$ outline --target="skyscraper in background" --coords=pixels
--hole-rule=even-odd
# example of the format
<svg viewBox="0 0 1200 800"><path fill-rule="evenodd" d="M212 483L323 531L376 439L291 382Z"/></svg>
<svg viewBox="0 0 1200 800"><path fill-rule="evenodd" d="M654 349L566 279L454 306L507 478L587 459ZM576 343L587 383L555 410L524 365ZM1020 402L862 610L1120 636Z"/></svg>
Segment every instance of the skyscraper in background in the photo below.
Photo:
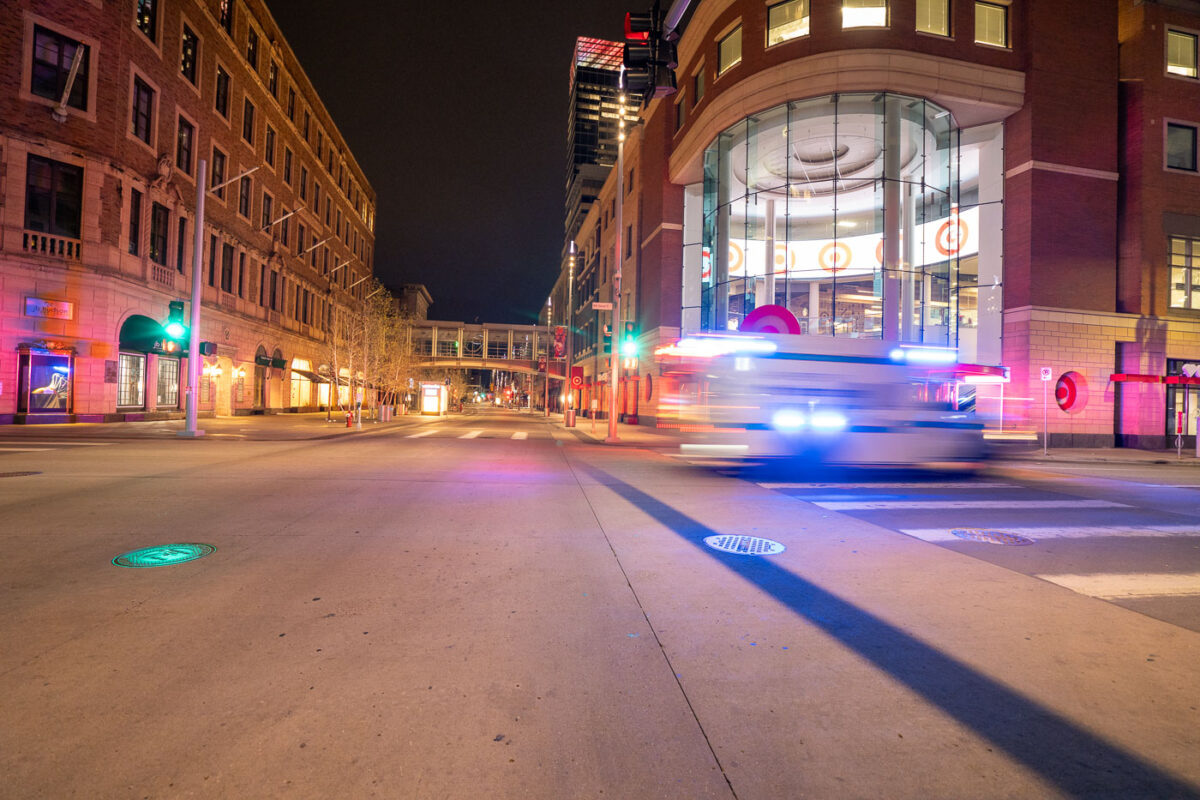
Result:
<svg viewBox="0 0 1200 800"><path fill-rule="evenodd" d="M595 200L604 181L616 160L618 127L617 110L620 70L623 58L623 47L621 43L585 37L578 37L571 65L567 136L566 199L564 221L566 240L574 238L585 215Z"/></svg>

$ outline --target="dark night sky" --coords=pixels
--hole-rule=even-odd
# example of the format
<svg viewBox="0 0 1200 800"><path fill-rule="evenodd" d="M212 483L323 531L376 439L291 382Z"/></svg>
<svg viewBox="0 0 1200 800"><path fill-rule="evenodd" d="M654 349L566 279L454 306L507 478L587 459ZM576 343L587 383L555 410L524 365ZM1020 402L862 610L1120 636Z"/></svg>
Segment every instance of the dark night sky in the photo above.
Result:
<svg viewBox="0 0 1200 800"><path fill-rule="evenodd" d="M406 282L425 283L433 298L431 319L516 323L533 322L556 277L562 243L569 67L576 35L621 40L625 10L643 10L637 0L571 0L459 1L334 3L327 0L267 0L273 15L378 196L375 273L389 287Z"/></svg>

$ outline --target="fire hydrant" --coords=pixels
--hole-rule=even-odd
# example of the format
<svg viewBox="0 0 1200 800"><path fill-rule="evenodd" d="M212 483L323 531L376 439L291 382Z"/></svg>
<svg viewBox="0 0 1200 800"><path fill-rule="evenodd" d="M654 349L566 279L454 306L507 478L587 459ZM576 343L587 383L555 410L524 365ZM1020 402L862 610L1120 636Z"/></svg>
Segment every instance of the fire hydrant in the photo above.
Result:
<svg viewBox="0 0 1200 800"><path fill-rule="evenodd" d="M346 427L350 429L353 425L353 412L347 412L346 419Z"/></svg>

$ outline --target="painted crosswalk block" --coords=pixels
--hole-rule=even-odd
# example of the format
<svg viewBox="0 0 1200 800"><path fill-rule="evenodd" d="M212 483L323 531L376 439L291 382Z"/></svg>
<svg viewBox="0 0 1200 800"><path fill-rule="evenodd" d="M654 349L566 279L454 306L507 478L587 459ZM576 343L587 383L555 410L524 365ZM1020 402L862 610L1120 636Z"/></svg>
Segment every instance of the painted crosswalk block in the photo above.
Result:
<svg viewBox="0 0 1200 800"><path fill-rule="evenodd" d="M1136 600L1166 597L1179 597L1200 596L1200 573L1095 573L1091 574L1034 574L1039 578L1062 586L1078 593L1106 600Z"/></svg>
<svg viewBox="0 0 1200 800"><path fill-rule="evenodd" d="M969 509L995 509L1010 510L1033 509L1084 509L1107 508L1129 508L1126 504L1100 500L1059 499L1051 500L938 500L907 500L903 501L881 500L811 501L815 505L832 511L903 510L921 510L944 509L962 510Z"/></svg>
<svg viewBox="0 0 1200 800"><path fill-rule="evenodd" d="M1016 536L1020 536L1039 541L1051 539L1080 539L1110 537L1139 538L1200 537L1200 525L1147 525L1143 526L1091 526L1003 527L1004 532ZM901 533L929 542L962 542L963 538L954 534L954 529L944 528L901 528Z"/></svg>

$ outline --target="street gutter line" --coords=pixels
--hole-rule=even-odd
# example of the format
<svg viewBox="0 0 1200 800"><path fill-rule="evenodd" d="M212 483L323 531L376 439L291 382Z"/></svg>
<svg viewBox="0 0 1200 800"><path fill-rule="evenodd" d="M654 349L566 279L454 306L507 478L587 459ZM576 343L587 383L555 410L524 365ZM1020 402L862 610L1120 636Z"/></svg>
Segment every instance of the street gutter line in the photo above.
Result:
<svg viewBox="0 0 1200 800"><path fill-rule="evenodd" d="M737 800L738 796L729 776L717 753L680 678L669 657L655 627L649 618L646 610L636 590L633 586L629 576L590 498L571 463L563 452L562 457L567 467L575 479L582 495L593 515L597 526L609 547L616 563L643 617L678 688L708 748L713 759L726 782L732 797Z"/></svg>

